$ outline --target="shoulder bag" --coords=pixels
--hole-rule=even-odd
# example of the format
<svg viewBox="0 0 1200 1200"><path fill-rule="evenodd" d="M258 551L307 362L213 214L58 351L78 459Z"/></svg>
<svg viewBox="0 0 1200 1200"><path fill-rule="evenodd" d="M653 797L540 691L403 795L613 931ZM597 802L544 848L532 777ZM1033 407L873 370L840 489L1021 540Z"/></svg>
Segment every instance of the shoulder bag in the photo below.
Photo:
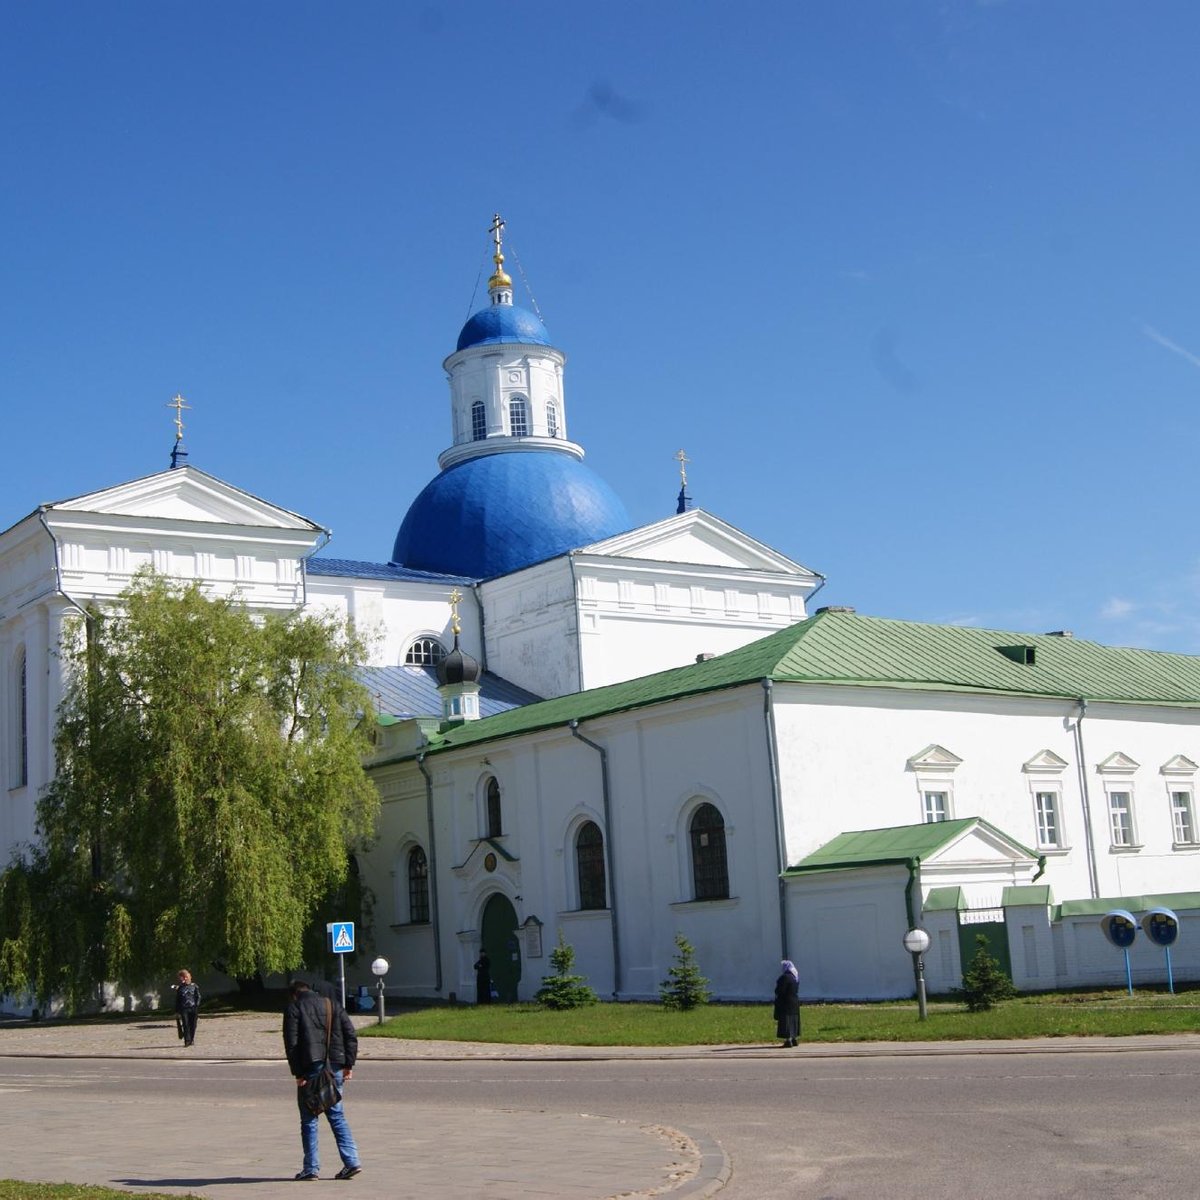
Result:
<svg viewBox="0 0 1200 1200"><path fill-rule="evenodd" d="M324 1001L326 1014L325 1029L325 1055L324 1064L320 1072L309 1078L305 1085L303 1101L307 1111L314 1116L320 1115L340 1102L342 1097L334 1072L329 1063L329 1051L332 1022L332 1001L326 997Z"/></svg>

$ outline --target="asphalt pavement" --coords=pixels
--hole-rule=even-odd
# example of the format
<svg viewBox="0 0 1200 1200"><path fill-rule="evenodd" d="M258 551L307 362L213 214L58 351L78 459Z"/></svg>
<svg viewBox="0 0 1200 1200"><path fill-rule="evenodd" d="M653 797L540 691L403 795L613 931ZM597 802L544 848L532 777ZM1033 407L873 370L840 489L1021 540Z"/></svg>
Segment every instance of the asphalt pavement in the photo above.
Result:
<svg viewBox="0 0 1200 1200"><path fill-rule="evenodd" d="M283 1074L281 1016L255 1014L201 1015L195 1046L183 1048L172 1021L161 1017L86 1022L0 1022L0 1088L6 1095L5 1145L0 1177L98 1183L129 1188L256 1200L295 1195L297 1185L281 1167L298 1155L295 1109L285 1105L246 1102L215 1105L186 1089L205 1065L276 1063ZM364 1152L365 1173L348 1185L383 1196L458 1196L483 1193L496 1200L538 1196L569 1200L666 1196L691 1199L717 1194L729 1178L730 1164L721 1146L703 1131L589 1115L481 1108L469 1100L424 1107L417 1129L398 1129L394 1101L361 1102L357 1081L370 1079L372 1063L430 1060L575 1061L759 1058L786 1054L798 1058L844 1058L923 1055L1052 1053L1176 1049L1189 1037L1113 1038L1075 1038L949 1043L818 1043L783 1052L775 1041L755 1045L666 1047L574 1047L360 1038L358 1067L347 1095L347 1111ZM120 1112L105 1096L103 1081L113 1062L155 1087L178 1080L181 1088L173 1113ZM480 1145L510 1147L502 1175L480 1178ZM55 1060L86 1060L88 1086L52 1069ZM322 1121L323 1188L338 1167L330 1135ZM358 1028L374 1023L374 1016L354 1016ZM219 1170L212 1164L214 1143L221 1146Z"/></svg>

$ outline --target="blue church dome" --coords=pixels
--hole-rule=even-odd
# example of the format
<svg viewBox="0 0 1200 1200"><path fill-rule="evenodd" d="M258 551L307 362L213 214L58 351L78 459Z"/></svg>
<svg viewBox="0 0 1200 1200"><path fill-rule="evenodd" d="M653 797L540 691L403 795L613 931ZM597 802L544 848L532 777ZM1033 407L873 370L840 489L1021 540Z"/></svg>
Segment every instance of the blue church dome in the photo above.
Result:
<svg viewBox="0 0 1200 1200"><path fill-rule="evenodd" d="M627 530L631 523L623 505L608 485L578 459L557 450L498 453L472 458L449 467L431 481L415 499L403 521L394 544L392 562L407 568L483 579L505 574Z"/></svg>
<svg viewBox="0 0 1200 1200"><path fill-rule="evenodd" d="M475 345L510 342L528 343L547 346L551 344L546 330L541 320L534 314L519 307L507 304L496 304L474 313L463 327L456 346L459 351Z"/></svg>

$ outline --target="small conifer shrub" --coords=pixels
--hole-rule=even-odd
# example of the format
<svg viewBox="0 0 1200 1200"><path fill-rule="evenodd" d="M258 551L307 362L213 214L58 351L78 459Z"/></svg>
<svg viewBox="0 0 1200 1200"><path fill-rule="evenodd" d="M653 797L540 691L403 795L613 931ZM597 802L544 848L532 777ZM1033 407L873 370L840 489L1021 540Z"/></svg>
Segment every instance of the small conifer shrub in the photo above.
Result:
<svg viewBox="0 0 1200 1200"><path fill-rule="evenodd" d="M665 1008L677 1010L689 1010L709 1002L708 980L701 975L695 959L695 947L681 934L676 934L675 941L676 948L675 963L668 971L668 978L660 983L660 999Z"/></svg>
<svg viewBox="0 0 1200 1200"><path fill-rule="evenodd" d="M989 1011L999 1001L1015 996L1015 989L1011 981L1002 969L998 960L991 954L986 936L980 933L976 938L977 949L968 968L963 975L962 987L957 990L963 997L970 1012Z"/></svg>
<svg viewBox="0 0 1200 1200"><path fill-rule="evenodd" d="M575 956L574 948L566 943L560 928L557 945L550 953L550 961L555 973L543 977L543 985L535 995L535 1000L546 1008L558 1010L570 1009L597 1003L598 996L586 983L586 977L572 973Z"/></svg>

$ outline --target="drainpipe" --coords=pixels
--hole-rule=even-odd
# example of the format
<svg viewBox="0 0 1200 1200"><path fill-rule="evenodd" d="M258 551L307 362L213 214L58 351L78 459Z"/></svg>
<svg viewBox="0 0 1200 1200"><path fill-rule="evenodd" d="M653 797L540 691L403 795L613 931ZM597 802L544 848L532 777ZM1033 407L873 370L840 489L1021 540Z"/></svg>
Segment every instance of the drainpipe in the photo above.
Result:
<svg viewBox="0 0 1200 1200"><path fill-rule="evenodd" d="M485 613L480 583L476 582L472 587L476 601L480 640L480 664L483 671L488 671L487 654L487 642L485 624Z"/></svg>
<svg viewBox="0 0 1200 1200"><path fill-rule="evenodd" d="M437 864L436 843L434 822L432 777L425 765L425 753L421 752L415 757L418 767L425 779L427 820L429 847L428 859L432 926L434 935L435 977L435 989L440 996L443 984L437 880Z"/></svg>
<svg viewBox="0 0 1200 1200"><path fill-rule="evenodd" d="M914 890L921 861L919 857L909 858L907 865L909 872L909 877L905 890L905 900L907 920L907 929L917 928L917 922L913 900Z"/></svg>
<svg viewBox="0 0 1200 1200"><path fill-rule="evenodd" d="M56 592L61 595L86 619L90 619L89 613L79 602L65 591L62 584L62 573L58 541L50 528L45 516L46 508L42 505L37 511L38 519L51 541L53 549L53 556Z"/></svg>
<svg viewBox="0 0 1200 1200"><path fill-rule="evenodd" d="M1079 780L1081 792L1085 838L1085 846L1091 898L1099 899L1099 889L1097 863L1091 816L1090 795L1086 765L1082 729L1082 722L1087 713L1087 700L1081 696L1079 700L1079 712L1073 727Z"/></svg>
<svg viewBox="0 0 1200 1200"><path fill-rule="evenodd" d="M610 917L614 981L613 999L618 999L622 989L622 979L617 896L617 883L615 874L614 839L607 750L585 736L579 731L577 719L572 719L568 725L571 735L596 751L600 757L602 788L602 799L605 823L605 855L608 874Z"/></svg>
<svg viewBox="0 0 1200 1200"><path fill-rule="evenodd" d="M766 677L761 680L764 696L763 712L774 822L774 831L777 862L777 878L781 947L781 959L788 959L788 929L786 895L786 882L782 874L787 868L778 759L777 734L774 717L773 696L773 679Z"/></svg>
<svg viewBox="0 0 1200 1200"><path fill-rule="evenodd" d="M322 540L311 550L300 557L301 575L301 603L300 607L303 611L307 606L307 570L308 560L326 547L332 539L332 533L328 530L321 527L320 532Z"/></svg>

